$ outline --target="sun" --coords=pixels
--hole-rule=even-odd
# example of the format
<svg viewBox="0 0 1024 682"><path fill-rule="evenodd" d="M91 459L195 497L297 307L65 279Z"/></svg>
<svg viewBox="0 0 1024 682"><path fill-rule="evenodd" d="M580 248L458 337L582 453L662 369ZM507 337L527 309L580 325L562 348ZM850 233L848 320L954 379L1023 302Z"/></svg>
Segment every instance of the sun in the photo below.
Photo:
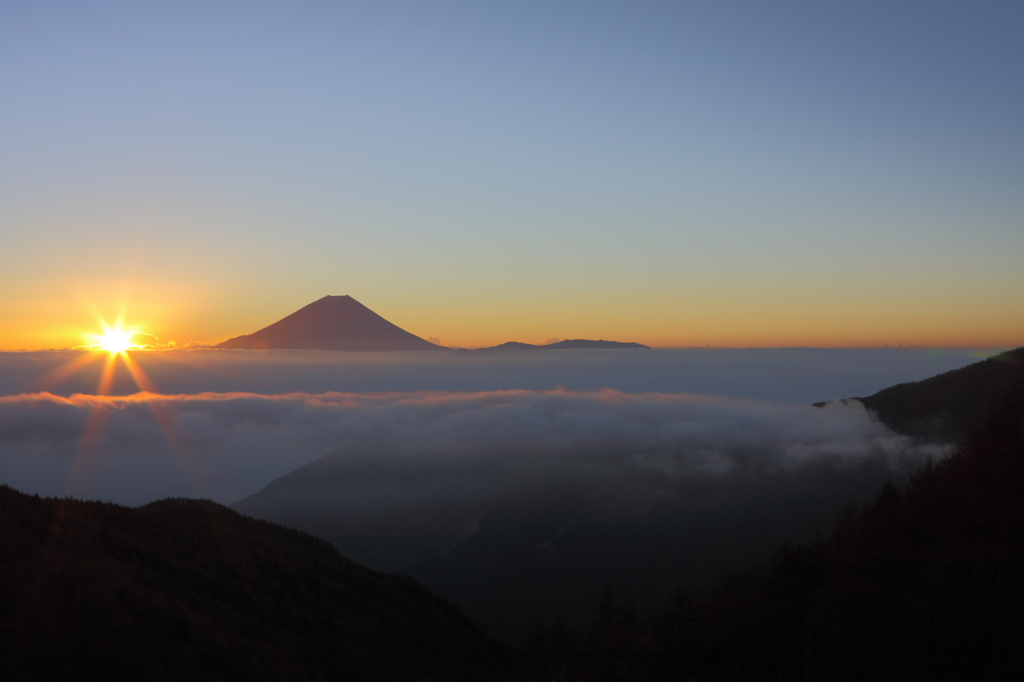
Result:
<svg viewBox="0 0 1024 682"><path fill-rule="evenodd" d="M131 339L135 332L133 331L125 331L118 328L107 330L104 336L98 337L98 346L103 350L113 353L122 353L135 345L131 343Z"/></svg>

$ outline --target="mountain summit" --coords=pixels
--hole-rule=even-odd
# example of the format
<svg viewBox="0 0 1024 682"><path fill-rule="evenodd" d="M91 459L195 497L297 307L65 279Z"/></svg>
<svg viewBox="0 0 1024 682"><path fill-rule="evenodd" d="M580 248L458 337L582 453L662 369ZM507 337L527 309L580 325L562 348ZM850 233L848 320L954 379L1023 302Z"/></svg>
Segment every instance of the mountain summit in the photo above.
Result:
<svg viewBox="0 0 1024 682"><path fill-rule="evenodd" d="M254 333L229 339L215 347L229 349L303 349L363 351L447 350L405 331L389 322L348 295L340 296L326 296L306 306L286 317Z"/></svg>

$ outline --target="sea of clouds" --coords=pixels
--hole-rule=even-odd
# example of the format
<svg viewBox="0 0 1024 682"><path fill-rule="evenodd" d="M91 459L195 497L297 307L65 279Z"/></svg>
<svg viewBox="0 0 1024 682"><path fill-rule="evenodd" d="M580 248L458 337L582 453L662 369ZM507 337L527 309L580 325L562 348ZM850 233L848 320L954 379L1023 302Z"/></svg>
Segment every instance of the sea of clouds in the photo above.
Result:
<svg viewBox="0 0 1024 682"><path fill-rule="evenodd" d="M539 351L521 353L449 352L413 352L369 353L320 351L169 351L132 353L132 358L162 394L181 394L242 392L273 394L297 392L478 391L513 389L548 390L560 387L572 390L614 389L629 393L649 392L707 394L795 405L867 395L897 383L920 380L977 361L992 351L976 350L889 348L858 349L695 349ZM64 396L95 393L103 370L102 355L71 351L0 353L0 396L45 391ZM120 363L109 392L123 396L139 391L139 387ZM63 374L60 369L83 359L96 358L75 373Z"/></svg>
<svg viewBox="0 0 1024 682"><path fill-rule="evenodd" d="M337 450L370 472L368 479L426 482L430 468L447 467L445 476L481 491L499 471L502 482L546 475L551 466L570 471L649 471L675 478L743 471L778 474L823 460L838 468L871 457L896 470L935 451L916 446L885 428L855 403L813 409L809 402L868 394L899 381L919 379L977 360L976 354L961 351L793 349L733 351L696 349L639 351L555 351L501 356L467 353L378 353L186 351L132 354L153 390L143 393L121 362L106 397L95 395L105 356L69 351L0 354L0 482L30 493L108 500L134 505L169 496L201 496L228 503L247 497L279 477Z"/></svg>
<svg viewBox="0 0 1024 682"><path fill-rule="evenodd" d="M258 491L275 479L332 451L358 474L348 492L352 501L407 495L435 496L460 494L480 495L510 482L557 476L642 476L674 481L745 473L760 477L784 477L811 465L840 470L873 459L896 471L919 464L925 456L942 454L935 446L916 445L887 429L855 402L820 408L688 394L514 390L481 392L443 392L282 394L206 393L195 395L61 396L45 393L0 397L0 480L20 490L44 495L102 499L132 505L168 496L201 496L228 503Z"/></svg>

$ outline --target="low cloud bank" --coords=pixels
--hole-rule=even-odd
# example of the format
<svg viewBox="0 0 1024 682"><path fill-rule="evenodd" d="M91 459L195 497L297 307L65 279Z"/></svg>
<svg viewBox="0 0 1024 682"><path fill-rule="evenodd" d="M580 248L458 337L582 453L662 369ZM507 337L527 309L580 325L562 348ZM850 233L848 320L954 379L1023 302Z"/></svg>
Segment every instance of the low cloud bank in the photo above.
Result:
<svg viewBox="0 0 1024 682"><path fill-rule="evenodd" d="M588 350L495 354L424 352L362 353L327 351L234 351L214 350L133 352L130 356L161 394L178 394L246 392L272 395L297 391L371 393L386 391L484 391L518 389L545 391L559 387L579 391L609 388L630 393L647 392L709 394L797 405L872 394L897 383L920 380L979 360L978 353L961 350L921 349L796 349L659 349L639 351ZM96 392L104 371L106 354L69 351L0 353L0 396L46 391L63 396ZM122 361L118 363L106 393L129 396L140 389Z"/></svg>
<svg viewBox="0 0 1024 682"><path fill-rule="evenodd" d="M917 465L928 455L941 456L940 448L916 446L877 423L858 403L829 405L825 409L683 394L630 394L609 390L594 392L517 390L484 392L342 393L260 395L249 393L204 393L195 395L59 396L46 393L0 397L0 481L30 493L104 499L132 505L167 496L203 496L229 503L260 490L270 482L333 451L328 459L348 476L347 503L355 514L374 509L390 499L420 500L426 505L461 497L483 497L536 480L605 480L610 491L636 485L655 492L718 479L770 480L792 478L821 467L836 472L868 463L898 472Z"/></svg>

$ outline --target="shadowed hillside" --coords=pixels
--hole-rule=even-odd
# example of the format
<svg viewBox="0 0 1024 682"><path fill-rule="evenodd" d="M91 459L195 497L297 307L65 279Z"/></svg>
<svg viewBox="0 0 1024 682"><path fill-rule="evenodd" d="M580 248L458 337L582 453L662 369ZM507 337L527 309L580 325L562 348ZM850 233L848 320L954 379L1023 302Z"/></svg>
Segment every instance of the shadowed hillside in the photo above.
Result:
<svg viewBox="0 0 1024 682"><path fill-rule="evenodd" d="M644 620L630 602L621 602L609 587L597 602L586 639L574 639L561 620L538 622L524 640L524 669L531 680L638 680L787 680L799 681L920 680L1007 680L1024 678L1024 462L1024 406L1018 384L1002 394L974 434L943 461L924 466L903 489L889 481L863 508L850 503L827 539L804 544L781 544L765 564L725 573L708 589L678 592L654 619Z"/></svg>
<svg viewBox="0 0 1024 682"><path fill-rule="evenodd" d="M318 679L421 680L486 679L500 661L501 651L460 612L411 579L372 571L341 557L328 543L274 524L254 520L207 501L168 499L134 509L104 503L31 497L4 486L0 488L0 628L4 679L123 679L314 680Z"/></svg>
<svg viewBox="0 0 1024 682"><path fill-rule="evenodd" d="M303 349L357 351L393 351L448 350L411 334L389 322L349 296L325 296L277 322L254 333L229 339L215 347L229 349Z"/></svg>
<svg viewBox="0 0 1024 682"><path fill-rule="evenodd" d="M562 614L571 630L584 628L593 601L608 582L647 612L680 586L691 586L713 577L719 569L763 558L784 538L806 538L830 524L850 497L865 501L893 472L880 458L866 457L837 470L832 462L814 463L788 475L742 470L733 475L670 479L659 471L622 478L606 476L601 465L620 455L595 448L589 459L565 472L543 469L537 475L521 476L499 464L482 465L510 473L508 484L495 489L487 477L473 478L478 469L432 464L430 456L407 460L399 471L374 469L365 462L384 459L342 449L278 479L259 492L232 506L242 513L298 528L330 541L346 555L372 568L411 575L454 603L505 643L513 643L535 618ZM563 460L579 458L581 453L562 453ZM429 493L436 480L443 494Z"/></svg>
<svg viewBox="0 0 1024 682"><path fill-rule="evenodd" d="M941 441L955 441L965 438L974 430L980 427L984 418L1014 381L1024 360L1024 348L1017 348L965 367L947 372L925 380L895 385L868 397L857 399L877 414L887 426L907 435L926 437Z"/></svg>

